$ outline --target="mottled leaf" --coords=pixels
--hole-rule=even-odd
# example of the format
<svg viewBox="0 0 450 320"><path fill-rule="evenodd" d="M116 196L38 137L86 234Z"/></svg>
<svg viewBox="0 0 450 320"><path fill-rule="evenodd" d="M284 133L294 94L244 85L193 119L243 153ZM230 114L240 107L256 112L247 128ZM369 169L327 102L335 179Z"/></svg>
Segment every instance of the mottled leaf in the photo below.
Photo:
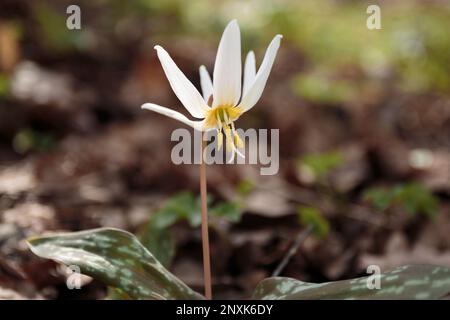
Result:
<svg viewBox="0 0 450 320"><path fill-rule="evenodd" d="M354 279L333 282L319 283L321 284L303 282L295 279L280 277L268 278L260 282L254 293L254 299L281 300L289 299L294 300L329 299L438 299L450 293L450 268L439 266L415 265L408 265L399 267L392 271L379 275L380 285L379 289L376 288L376 275Z"/></svg>
<svg viewBox="0 0 450 320"><path fill-rule="evenodd" d="M103 228L85 231L33 238L28 241L31 249L35 254L41 257L54 260L65 264L78 266L81 272L101 281L110 286L119 289L134 299L202 299L203 297L192 290L180 280L163 267L145 247L130 233L116 229L108 228Z"/></svg>

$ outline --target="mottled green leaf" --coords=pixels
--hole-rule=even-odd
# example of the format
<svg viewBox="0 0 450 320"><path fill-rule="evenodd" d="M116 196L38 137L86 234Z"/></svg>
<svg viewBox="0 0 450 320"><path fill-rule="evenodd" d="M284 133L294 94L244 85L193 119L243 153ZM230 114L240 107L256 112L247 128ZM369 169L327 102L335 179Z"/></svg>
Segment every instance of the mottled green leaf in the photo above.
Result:
<svg viewBox="0 0 450 320"><path fill-rule="evenodd" d="M110 287L108 287L106 300L132 300L129 295L124 292L118 288Z"/></svg>
<svg viewBox="0 0 450 320"><path fill-rule="evenodd" d="M69 265L75 265L79 267L81 272L101 281L110 286L119 289L134 299L202 299L203 297L192 290L180 280L163 267L145 247L130 233L121 230L108 228L32 238L28 242L31 249L37 256L50 259Z"/></svg>
<svg viewBox="0 0 450 320"><path fill-rule="evenodd" d="M291 299L296 300L327 299L439 299L450 293L450 268L441 266L415 265L408 265L399 267L389 272L379 275L380 285L380 289L369 289L370 286L376 283L375 279L376 275L354 279L333 282L319 283L321 284L303 282L295 279L280 277L268 278L260 282L254 293L254 299L281 300Z"/></svg>

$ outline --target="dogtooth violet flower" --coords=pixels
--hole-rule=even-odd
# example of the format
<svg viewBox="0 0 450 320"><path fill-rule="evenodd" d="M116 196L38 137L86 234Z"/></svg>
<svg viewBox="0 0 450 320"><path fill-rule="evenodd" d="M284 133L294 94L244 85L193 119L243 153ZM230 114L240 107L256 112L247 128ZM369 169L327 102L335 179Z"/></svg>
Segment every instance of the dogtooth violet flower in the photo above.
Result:
<svg viewBox="0 0 450 320"><path fill-rule="evenodd" d="M237 153L243 157L238 148L243 147L243 143L236 132L234 122L243 114L252 108L261 97L278 50L283 35L276 35L271 42L268 47L261 65L257 72L254 52L250 51L246 56L242 82L242 72L240 30L236 20L232 20L225 29L218 47L212 80L205 66L201 65L199 69L201 86L203 97L177 66L168 53L159 45L154 47L170 85L176 95L192 117L203 120L191 120L181 113L153 103L144 103L141 108L153 111L177 120L199 131L217 130L217 136L218 150L222 146L224 133L227 140L227 149Z"/></svg>

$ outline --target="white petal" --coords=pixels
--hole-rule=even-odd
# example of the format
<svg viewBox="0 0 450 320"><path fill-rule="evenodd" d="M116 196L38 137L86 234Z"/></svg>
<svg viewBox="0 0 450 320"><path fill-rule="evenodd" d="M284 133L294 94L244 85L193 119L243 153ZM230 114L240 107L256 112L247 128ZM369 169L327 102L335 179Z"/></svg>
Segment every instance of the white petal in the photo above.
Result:
<svg viewBox="0 0 450 320"><path fill-rule="evenodd" d="M199 118L203 118L205 111L209 108L198 91L177 66L168 53L160 46L155 46L158 56L171 87L181 102L193 117Z"/></svg>
<svg viewBox="0 0 450 320"><path fill-rule="evenodd" d="M216 58L213 76L213 92L213 106L222 105L236 105L240 99L241 93L241 78L242 72L241 53L240 32L238 24L236 20L233 20L227 25L220 41Z"/></svg>
<svg viewBox="0 0 450 320"><path fill-rule="evenodd" d="M254 81L252 85L248 90L248 92L244 95L242 100L239 105L245 111L247 111L253 107L257 103L261 96L264 89L280 44L282 38L281 34L274 37L266 51L265 56L261 65L257 73Z"/></svg>
<svg viewBox="0 0 450 320"><path fill-rule="evenodd" d="M199 69L200 77L200 81L204 100L207 104L210 97L213 93L213 87L211 79L209 73L204 65L201 65Z"/></svg>
<svg viewBox="0 0 450 320"><path fill-rule="evenodd" d="M253 51L249 51L247 55L245 62L244 70L243 91L243 95L245 95L246 94L253 83L255 79L256 75L256 67L255 56Z"/></svg>
<svg viewBox="0 0 450 320"><path fill-rule="evenodd" d="M146 103L141 106L142 109L150 110L174 119L179 121L199 131L202 131L203 123L205 121L197 121L189 120L187 117L180 113L171 109L158 105L150 103Z"/></svg>

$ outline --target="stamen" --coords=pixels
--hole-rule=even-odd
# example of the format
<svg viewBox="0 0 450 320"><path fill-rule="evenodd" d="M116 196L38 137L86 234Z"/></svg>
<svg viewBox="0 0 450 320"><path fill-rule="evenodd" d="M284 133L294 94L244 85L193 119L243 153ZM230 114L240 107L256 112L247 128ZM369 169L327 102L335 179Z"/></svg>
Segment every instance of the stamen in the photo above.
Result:
<svg viewBox="0 0 450 320"><path fill-rule="evenodd" d="M217 141L218 145L218 149L219 151L222 147L223 143L223 136L222 129L221 129L219 130L218 131L218 136L217 134L218 143Z"/></svg>
<svg viewBox="0 0 450 320"><path fill-rule="evenodd" d="M223 125L219 115L219 113L216 114L217 125L220 131L221 130L222 130Z"/></svg>
<svg viewBox="0 0 450 320"><path fill-rule="evenodd" d="M237 147L236 149L235 142L232 143L233 151L236 153L240 156L245 159L245 157L238 149ZM236 135L237 136L239 140L239 138L238 134L236 132L234 127L234 123L231 123L232 131L234 140L236 139Z"/></svg>
<svg viewBox="0 0 450 320"><path fill-rule="evenodd" d="M206 114L204 128L206 129L219 128L229 124L234 121L238 119L243 112L241 108L234 107L234 106L225 105L223 106L218 106L214 108L209 109Z"/></svg>
<svg viewBox="0 0 450 320"><path fill-rule="evenodd" d="M234 143L237 148L242 148L244 147L244 143L243 142L240 138L237 132L236 131L234 124L234 122L232 122L231 125L234 138Z"/></svg>
<svg viewBox="0 0 450 320"><path fill-rule="evenodd" d="M243 141L242 141L237 133L238 132L235 132L234 137L234 142L237 148L244 148L244 144Z"/></svg>
<svg viewBox="0 0 450 320"><path fill-rule="evenodd" d="M232 141L231 130L229 126L225 126L224 128L226 139L226 151L229 152L233 151L233 146L234 146Z"/></svg>
<svg viewBox="0 0 450 320"><path fill-rule="evenodd" d="M225 123L227 126L230 122L228 116L228 115L224 110L224 117Z"/></svg>
<svg viewBox="0 0 450 320"><path fill-rule="evenodd" d="M232 163L233 162L235 157L235 154L234 149L231 153L231 157L229 161L226 163Z"/></svg>

